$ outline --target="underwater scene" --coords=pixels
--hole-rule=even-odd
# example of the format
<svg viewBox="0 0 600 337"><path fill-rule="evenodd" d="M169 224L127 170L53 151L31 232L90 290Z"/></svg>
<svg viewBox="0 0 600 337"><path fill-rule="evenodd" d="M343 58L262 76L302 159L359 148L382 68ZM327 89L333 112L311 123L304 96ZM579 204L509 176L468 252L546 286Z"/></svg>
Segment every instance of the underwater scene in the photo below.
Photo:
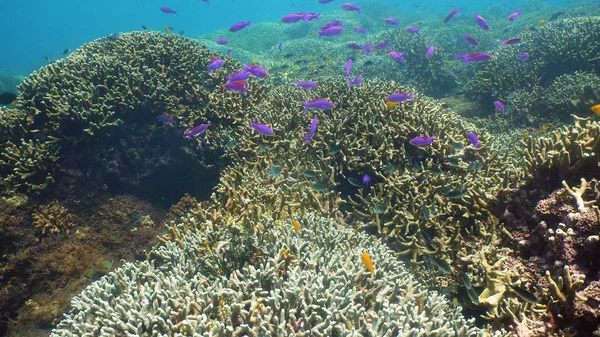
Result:
<svg viewBox="0 0 600 337"><path fill-rule="evenodd" d="M183 336L411 336L432 337L489 336L600 336L600 1L348 0L169 0L84 2L35 0L5 4L5 47L0 56L0 337Z"/></svg>

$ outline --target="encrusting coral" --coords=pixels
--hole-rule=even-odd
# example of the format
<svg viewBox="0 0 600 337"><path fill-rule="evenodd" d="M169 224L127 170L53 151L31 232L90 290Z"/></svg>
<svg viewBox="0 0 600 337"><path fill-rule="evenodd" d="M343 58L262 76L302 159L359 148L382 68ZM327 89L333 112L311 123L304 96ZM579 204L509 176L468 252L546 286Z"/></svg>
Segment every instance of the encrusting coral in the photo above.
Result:
<svg viewBox="0 0 600 337"><path fill-rule="evenodd" d="M288 223L276 227L271 220L261 220L266 230L251 236L256 248L254 261L226 277L201 273L207 246L220 261L227 251L239 249L226 241L211 241L210 236L228 229L207 223L195 224L204 231L184 232L178 243L171 242L154 250L155 261L128 263L91 285L72 301L72 310L58 325L50 336L142 334L157 336L243 336L364 336L368 335L471 336L485 333L476 328L438 294L422 289L385 246L374 243L369 236L339 227L335 222L307 214L305 218L301 219L302 229L298 231ZM374 264L374 273L370 273L360 260L363 253L368 253Z"/></svg>

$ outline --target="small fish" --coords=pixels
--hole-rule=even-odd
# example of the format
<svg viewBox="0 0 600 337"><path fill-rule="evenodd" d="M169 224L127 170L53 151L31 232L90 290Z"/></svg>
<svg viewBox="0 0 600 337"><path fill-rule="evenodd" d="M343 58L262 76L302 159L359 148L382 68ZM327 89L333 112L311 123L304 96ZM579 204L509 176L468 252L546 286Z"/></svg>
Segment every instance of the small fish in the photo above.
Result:
<svg viewBox="0 0 600 337"><path fill-rule="evenodd" d="M362 183L364 186L368 186L372 178L367 174L365 174L364 176L363 174L362 180L361 178Z"/></svg>
<svg viewBox="0 0 600 337"><path fill-rule="evenodd" d="M284 48L282 43L280 42L278 45L278 50L280 51L284 50L282 49Z"/></svg>
<svg viewBox="0 0 600 337"><path fill-rule="evenodd" d="M164 28L166 34L169 35L170 35L170 31L168 26L165 25Z"/></svg>
<svg viewBox="0 0 600 337"><path fill-rule="evenodd" d="M320 174L313 170L307 169L302 172L303 176L310 179L315 178L319 176L319 175Z"/></svg>
<svg viewBox="0 0 600 337"><path fill-rule="evenodd" d="M474 171L472 170L482 169L483 167L483 163L479 161L474 161L470 163L467 168L468 171Z"/></svg>
<svg viewBox="0 0 600 337"><path fill-rule="evenodd" d="M236 32L241 30L245 28L246 27L251 26L251 19L250 21L244 22L238 22L232 25L229 29L230 32Z"/></svg>
<svg viewBox="0 0 600 337"><path fill-rule="evenodd" d="M476 22L482 29L486 30L490 30L491 28L487 22L483 17L476 13L475 15L476 21Z"/></svg>
<svg viewBox="0 0 600 337"><path fill-rule="evenodd" d="M527 302L534 304L538 303L539 299L533 294L529 291L523 287L517 286L515 286L508 284L511 290L515 292L519 297Z"/></svg>
<svg viewBox="0 0 600 337"><path fill-rule="evenodd" d="M292 218L291 223L296 230L296 231L301 232L302 230L300 223L297 220L293 219Z"/></svg>
<svg viewBox="0 0 600 337"><path fill-rule="evenodd" d="M272 169L271 167L267 173L269 176L274 177L278 176L282 170L282 167L280 166L273 166Z"/></svg>
<svg viewBox="0 0 600 337"><path fill-rule="evenodd" d="M460 12L460 9L455 9L453 8L447 16L444 21L444 23L448 23L454 16Z"/></svg>
<svg viewBox="0 0 600 337"><path fill-rule="evenodd" d="M434 53L435 49L434 44L431 44L427 51L426 50L425 56L427 57L431 57Z"/></svg>
<svg viewBox="0 0 600 337"><path fill-rule="evenodd" d="M196 126L193 128L184 133L189 141L193 136L196 136L204 133L210 125L211 124L201 124L197 126Z"/></svg>
<svg viewBox="0 0 600 337"><path fill-rule="evenodd" d="M391 46L391 42L392 41L388 40L376 44L375 47L377 49L383 49L388 47Z"/></svg>
<svg viewBox="0 0 600 337"><path fill-rule="evenodd" d="M453 142L452 145L454 148L459 150L464 149L464 144L459 142Z"/></svg>
<svg viewBox="0 0 600 337"><path fill-rule="evenodd" d="M208 73L212 73L211 72L221 68L223 65L225 61L222 59L212 59L207 69Z"/></svg>
<svg viewBox="0 0 600 337"><path fill-rule="evenodd" d="M239 80L235 81L229 81L222 85L228 90L234 92L240 92L244 95L247 90L247 86L245 81L243 80Z"/></svg>
<svg viewBox="0 0 600 337"><path fill-rule="evenodd" d="M176 16L177 15L177 11L165 6L163 7L161 7L160 10L164 13L168 14L172 14Z"/></svg>
<svg viewBox="0 0 600 337"><path fill-rule="evenodd" d="M270 76L267 71L263 68L257 65L249 65L243 64L243 66L244 70L250 72L250 74L251 74L256 77L263 78Z"/></svg>
<svg viewBox="0 0 600 337"><path fill-rule="evenodd" d="M305 139L307 145L310 141L312 137L316 131L317 130L318 120L317 116L314 116L313 120L312 120L309 132L306 136L302 137Z"/></svg>
<svg viewBox="0 0 600 337"><path fill-rule="evenodd" d="M296 81L295 80L295 84L298 88L299 87L308 91L313 89L317 87L318 86L316 83L309 81L302 82Z"/></svg>
<svg viewBox="0 0 600 337"><path fill-rule="evenodd" d="M542 124L541 129L544 135L545 134L546 134L549 128L550 127L546 124Z"/></svg>
<svg viewBox="0 0 600 337"><path fill-rule="evenodd" d="M600 116L600 104L597 104L591 107L591 111L595 113L595 114Z"/></svg>
<svg viewBox="0 0 600 337"><path fill-rule="evenodd" d="M318 0L318 3L321 4L326 4L334 1L336 0Z"/></svg>
<svg viewBox="0 0 600 337"><path fill-rule="evenodd" d="M455 59L457 60L461 59L464 60L464 65L466 65L471 62L481 62L489 59L492 58L492 55L486 53L480 52L477 52L468 54L464 53L460 53L455 55Z"/></svg>
<svg viewBox="0 0 600 337"><path fill-rule="evenodd" d="M319 183L316 183L311 187L313 191L318 192L323 192L329 189L331 187L327 184L322 182L317 182Z"/></svg>
<svg viewBox="0 0 600 337"><path fill-rule="evenodd" d="M386 97L386 100L390 102L399 103L405 101L412 101L413 99L413 93L395 93Z"/></svg>
<svg viewBox="0 0 600 337"><path fill-rule="evenodd" d="M528 60L530 55L527 53L521 53L517 55L517 59L521 61L525 61Z"/></svg>
<svg viewBox="0 0 600 337"><path fill-rule="evenodd" d="M439 270L445 274L450 274L452 273L452 269L451 267L446 260L442 259L438 257L433 256L431 259L434 264Z"/></svg>
<svg viewBox="0 0 600 337"><path fill-rule="evenodd" d="M465 195L463 190L462 189L458 189L456 190L452 190L445 195L446 198L451 199L462 199Z"/></svg>
<svg viewBox="0 0 600 337"><path fill-rule="evenodd" d="M513 21L519 17L520 13L520 9L516 9L516 10L509 14L507 18L509 21Z"/></svg>
<svg viewBox="0 0 600 337"><path fill-rule="evenodd" d="M148 30L146 29L148 28L144 25L141 26L144 31Z"/></svg>
<svg viewBox="0 0 600 337"><path fill-rule="evenodd" d="M443 174L443 171L438 167L431 167L429 170L434 173L439 175Z"/></svg>
<svg viewBox="0 0 600 337"><path fill-rule="evenodd" d="M496 110L501 112L504 116L506 114L505 111L505 107L503 102L499 101L494 101L493 103L495 107Z"/></svg>
<svg viewBox="0 0 600 337"><path fill-rule="evenodd" d="M103 267L104 267L106 271L110 271L112 268L114 261L113 259L106 259L108 260L103 260L101 263Z"/></svg>
<svg viewBox="0 0 600 337"><path fill-rule="evenodd" d="M325 99L315 99L308 102L303 102L301 103L305 106L304 107L303 113L311 109L323 110L327 110L331 109L335 107L335 104Z"/></svg>
<svg viewBox="0 0 600 337"><path fill-rule="evenodd" d="M365 56L369 56L372 50L372 48L371 44L366 44L363 46L363 50L364 50L366 54ZM369 65L372 64L372 61L368 61L363 64L365 65ZM368 64L367 63L367 62L371 62Z"/></svg>
<svg viewBox="0 0 600 337"><path fill-rule="evenodd" d="M396 107L399 104L396 102L387 101L386 104L387 107L391 109L392 108Z"/></svg>
<svg viewBox="0 0 600 337"><path fill-rule="evenodd" d="M391 18L386 18L385 17L384 22L388 24L388 25L397 26L399 25L399 21L395 19Z"/></svg>
<svg viewBox="0 0 600 337"><path fill-rule="evenodd" d="M343 32L346 29L340 26L333 26L331 27L327 27L326 29L319 31L318 35L320 39L323 36L336 36Z"/></svg>
<svg viewBox="0 0 600 337"><path fill-rule="evenodd" d="M83 276L87 279L91 279L94 274L94 269L93 265L90 264L83 273Z"/></svg>
<svg viewBox="0 0 600 337"><path fill-rule="evenodd" d="M413 26L408 26L406 29L407 32L411 34L418 35L420 30L421 29Z"/></svg>
<svg viewBox="0 0 600 337"><path fill-rule="evenodd" d="M376 205L375 206L373 210L375 214L381 215L385 213L388 207L389 206L385 203L381 203Z"/></svg>
<svg viewBox="0 0 600 337"><path fill-rule="evenodd" d="M350 72L352 67L352 63L353 63L352 59L348 59L345 66L345 70L346 76L350 77Z"/></svg>
<svg viewBox="0 0 600 337"><path fill-rule="evenodd" d="M284 16L280 19L280 22L287 24L294 23L301 21L307 22L308 21L306 17L305 13L291 13L293 14L288 14Z"/></svg>
<svg viewBox="0 0 600 337"><path fill-rule="evenodd" d="M423 206L422 213L423 217L426 221L430 221L431 220L429 208L427 206Z"/></svg>
<svg viewBox="0 0 600 337"><path fill-rule="evenodd" d="M406 51L399 53L395 51L391 51L388 55L391 59L395 61L403 64L405 63L404 56L406 53Z"/></svg>
<svg viewBox="0 0 600 337"><path fill-rule="evenodd" d="M348 42L347 47L354 50L362 50L363 48L362 46L356 43L349 43Z"/></svg>
<svg viewBox="0 0 600 337"><path fill-rule="evenodd" d="M467 288L467 293L469 298L473 304L478 304L479 302L479 297L474 289L471 287L472 288Z"/></svg>
<svg viewBox="0 0 600 337"><path fill-rule="evenodd" d="M467 132L466 135L467 138L474 148L478 148L479 146L479 141L478 136L476 133L472 132Z"/></svg>
<svg viewBox="0 0 600 337"><path fill-rule="evenodd" d="M5 92L1 94L0 95L0 104L2 105L6 105L10 104L14 101L16 100L17 95L11 92Z"/></svg>
<svg viewBox="0 0 600 337"><path fill-rule="evenodd" d="M328 153L330 155L336 154L340 152L341 152L342 148L341 146L336 144L337 145L333 145L329 148Z"/></svg>
<svg viewBox="0 0 600 337"><path fill-rule="evenodd" d="M169 115L163 114L158 116L157 119L159 122L164 123L172 124L174 123L174 119L173 117Z"/></svg>
<svg viewBox="0 0 600 337"><path fill-rule="evenodd" d="M229 42L228 39L224 38L220 38L216 40L216 43L220 45L225 45Z"/></svg>
<svg viewBox="0 0 600 337"><path fill-rule="evenodd" d="M472 283L470 277L465 272L461 272L460 275L461 278L466 288L468 289L472 288Z"/></svg>
<svg viewBox="0 0 600 337"><path fill-rule="evenodd" d="M244 81L248 79L251 72L246 70L242 70L229 75L228 75L227 79L231 82L238 81Z"/></svg>
<svg viewBox="0 0 600 337"><path fill-rule="evenodd" d="M411 144L411 145L419 147L423 147L432 144L434 141L434 136L427 137L423 136L418 136L413 138L408 142Z"/></svg>
<svg viewBox="0 0 600 337"><path fill-rule="evenodd" d="M374 273L375 271L370 256L366 253L362 253L361 255L361 259L363 263L369 272Z"/></svg>
<svg viewBox="0 0 600 337"><path fill-rule="evenodd" d="M65 56L69 54L70 53L70 49L69 48L65 48L67 49L64 49L63 54L63 56Z"/></svg>
<svg viewBox="0 0 600 337"><path fill-rule="evenodd" d="M353 29L356 33L362 34L366 34L367 32L367 30L359 26L354 26Z"/></svg>
<svg viewBox="0 0 600 337"><path fill-rule="evenodd" d="M551 22L555 20L562 15L566 13L565 11L561 11L554 13L548 20L548 22ZM542 20L541 20L539 21L544 21Z"/></svg>
<svg viewBox="0 0 600 337"><path fill-rule="evenodd" d="M348 78L348 84L349 88L351 88L355 86L360 84L362 81L362 77L360 76L358 76L354 79Z"/></svg>
<svg viewBox="0 0 600 337"><path fill-rule="evenodd" d="M251 122L251 128L252 128L258 132L260 134L267 136L272 136L274 135L274 131L268 126L264 124L259 123Z"/></svg>
<svg viewBox="0 0 600 337"><path fill-rule="evenodd" d="M466 34L462 38L470 44L475 46L478 45L478 41L470 35Z"/></svg>
<svg viewBox="0 0 600 337"><path fill-rule="evenodd" d="M362 8L354 4L350 3L347 2L340 5L341 8L347 11L355 11L358 13L360 13L360 9Z"/></svg>
<svg viewBox="0 0 600 337"><path fill-rule="evenodd" d="M520 43L522 40L522 38L510 38L512 39L508 39L504 40L502 44L506 46L509 45L514 45Z"/></svg>
<svg viewBox="0 0 600 337"><path fill-rule="evenodd" d="M525 137L526 138L530 136L530 132L529 131L525 131L523 135L523 137Z"/></svg>
<svg viewBox="0 0 600 337"><path fill-rule="evenodd" d="M343 22L340 20L332 20L325 23L326 24L319 29L322 30L323 30L330 27L337 26L342 26Z"/></svg>
<svg viewBox="0 0 600 337"><path fill-rule="evenodd" d="M347 180L350 184L356 187L362 187L361 182L357 179L353 177L349 177Z"/></svg>

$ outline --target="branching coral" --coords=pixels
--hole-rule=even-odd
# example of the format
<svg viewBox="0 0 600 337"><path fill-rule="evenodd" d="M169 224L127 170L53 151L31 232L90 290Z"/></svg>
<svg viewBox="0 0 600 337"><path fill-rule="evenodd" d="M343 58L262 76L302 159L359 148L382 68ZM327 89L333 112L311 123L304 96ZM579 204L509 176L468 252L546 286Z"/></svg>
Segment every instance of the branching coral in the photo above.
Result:
<svg viewBox="0 0 600 337"><path fill-rule="evenodd" d="M41 235L50 235L64 233L76 225L76 218L70 213L68 209L58 204L59 203L55 201L47 205L42 205L33 211L32 218L33 216L33 223Z"/></svg>
<svg viewBox="0 0 600 337"><path fill-rule="evenodd" d="M82 336L96 331L102 334L147 334L160 336L175 335L187 336L208 334L223 336L287 336L291 334L298 336L360 336L369 335L472 336L481 331L472 326L472 321L465 320L457 309L451 309L443 297L422 289L387 248L374 242L366 235L338 227L336 223L309 215L302 221L302 232L297 232L291 225L275 226L263 220L266 231L252 236L263 256L227 277L204 274L200 272L204 256L200 253L211 232L225 230L209 224L197 225L206 228L207 232L193 231L185 233L178 245L172 242L155 250L158 261L125 265L89 287L71 302L73 309L58 325L51 336ZM367 251L375 265L375 274L370 274L360 260L360 255ZM239 248L222 242L218 255L223 260L223 251Z"/></svg>

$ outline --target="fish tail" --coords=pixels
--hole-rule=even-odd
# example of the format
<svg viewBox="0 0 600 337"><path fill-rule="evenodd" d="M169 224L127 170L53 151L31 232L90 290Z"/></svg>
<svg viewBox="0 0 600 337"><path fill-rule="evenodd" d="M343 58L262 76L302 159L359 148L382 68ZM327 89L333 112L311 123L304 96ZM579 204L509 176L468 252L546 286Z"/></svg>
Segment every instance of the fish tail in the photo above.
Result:
<svg viewBox="0 0 600 337"><path fill-rule="evenodd" d="M309 106L308 102L302 102L303 106L304 104L304 108L303 112L307 112L309 108Z"/></svg>

